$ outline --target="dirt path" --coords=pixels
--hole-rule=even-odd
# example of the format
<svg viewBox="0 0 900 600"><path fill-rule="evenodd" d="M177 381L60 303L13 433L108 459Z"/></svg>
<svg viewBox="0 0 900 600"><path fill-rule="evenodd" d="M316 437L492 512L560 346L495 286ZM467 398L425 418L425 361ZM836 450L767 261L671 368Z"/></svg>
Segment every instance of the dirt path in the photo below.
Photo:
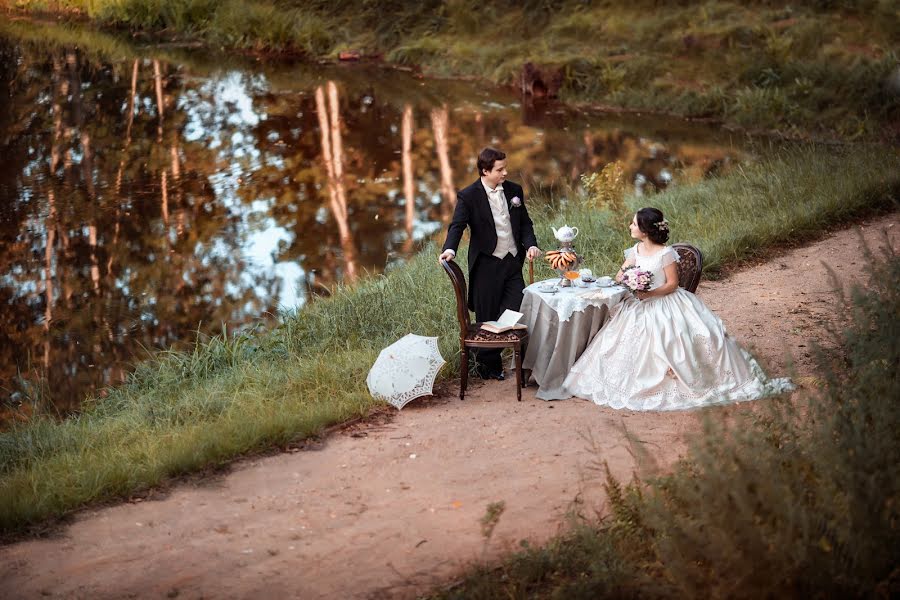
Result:
<svg viewBox="0 0 900 600"><path fill-rule="evenodd" d="M592 510L602 504L602 489L592 464L605 459L617 475L627 478L635 468L622 427L644 442L665 468L684 451L686 434L697 429L698 413L635 413L599 408L580 399L551 403L535 400L532 387L518 404L512 381L478 384L464 403L454 396L415 402L388 422L360 425L329 437L316 449L239 462L226 476L178 486L164 498L83 512L56 538L27 541L0 548L0 598L138 598L295 598L408 597L452 576L468 564L516 548L522 539L538 543L557 531L568 509ZM723 281L702 283L699 293L739 340L755 350L772 374L787 374L788 352L797 357L798 380L809 374L808 343L822 335L822 321L830 316L832 297L822 260L843 274L853 272L865 264L858 232L875 245L886 227L896 250L900 241L900 215L894 214L831 235L817 243L782 254L770 262L738 272ZM487 546L478 523L490 502L505 501L506 508ZM593 439L597 452L590 451L587 438ZM746 410L745 405L717 410Z"/></svg>

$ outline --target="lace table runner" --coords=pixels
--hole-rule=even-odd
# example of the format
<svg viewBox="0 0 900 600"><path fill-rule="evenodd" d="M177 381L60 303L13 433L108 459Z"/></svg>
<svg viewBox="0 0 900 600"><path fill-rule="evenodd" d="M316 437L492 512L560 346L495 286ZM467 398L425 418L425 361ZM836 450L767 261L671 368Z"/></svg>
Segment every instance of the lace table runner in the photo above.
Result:
<svg viewBox="0 0 900 600"><path fill-rule="evenodd" d="M560 287L558 292L552 293L541 292L539 288L542 284L557 284L559 279L550 279L540 282L536 282L526 288L526 292L531 292L556 311L561 322L568 321L574 312L582 312L590 306L606 306L611 307L619 302L629 292L622 286L600 287L595 283L586 288L576 287Z"/></svg>

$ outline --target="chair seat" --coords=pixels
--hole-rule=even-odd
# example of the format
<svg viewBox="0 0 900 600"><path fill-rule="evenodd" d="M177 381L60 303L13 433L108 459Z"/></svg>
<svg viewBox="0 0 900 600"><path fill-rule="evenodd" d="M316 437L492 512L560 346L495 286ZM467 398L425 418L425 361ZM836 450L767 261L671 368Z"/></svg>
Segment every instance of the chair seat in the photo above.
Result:
<svg viewBox="0 0 900 600"><path fill-rule="evenodd" d="M465 337L465 342L483 342L506 343L513 343L521 340L528 336L527 330L522 329L510 330L500 333L494 333L481 329L479 323L475 323L470 326Z"/></svg>

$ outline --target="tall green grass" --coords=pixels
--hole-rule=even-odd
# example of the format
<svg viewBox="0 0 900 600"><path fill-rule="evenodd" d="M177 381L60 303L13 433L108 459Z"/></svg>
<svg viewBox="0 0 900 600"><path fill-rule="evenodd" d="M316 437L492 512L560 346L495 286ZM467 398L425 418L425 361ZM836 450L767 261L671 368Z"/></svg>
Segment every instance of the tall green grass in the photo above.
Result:
<svg viewBox="0 0 900 600"><path fill-rule="evenodd" d="M900 355L900 257L887 245L886 256L869 257L869 283L854 287L850 297L834 298L836 311L849 306L846 329L837 333L837 352L818 352L823 387L801 405L773 402L768 411L740 414L732 424L709 420L705 431L671 475L624 485L606 473L610 512L599 519L581 519L565 534L546 545L521 552L498 566L477 568L460 584L436 594L435 598L771 598L794 597L832 598L896 596L900 546Z"/></svg>
<svg viewBox="0 0 900 600"><path fill-rule="evenodd" d="M702 181L694 185L671 188L662 194L641 198L626 198L626 212L620 213L596 206L588 199L551 202L534 211L544 240L552 240L549 224L577 223L583 232L578 239L578 251L586 255L586 265L601 272L614 272L621 262L623 249L632 243L628 236L627 225L634 210L649 205L659 208L673 224L671 242L689 242L702 249L704 256L704 277L715 277L725 265L766 255L772 246L792 244L815 236L832 224L852 219L876 207L889 208L897 206L900 178L894 170L900 156L895 151L853 146L824 150L810 145L777 150L759 148L768 158L736 167L725 176ZM888 161L880 166L871 160ZM541 274L550 275L550 271L542 269Z"/></svg>
<svg viewBox="0 0 900 600"><path fill-rule="evenodd" d="M440 76L473 76L504 84L515 84L523 64L529 61L559 68L563 76L562 96L566 99L724 120L752 128L775 129L795 135L819 131L851 138L893 136L900 113L900 64L895 41L900 37L900 14L891 0L786 2L685 2L545 0L478 2L471 0L430 0L414 3L400 1L306 0L0 0L0 8L40 11L76 11L106 27L132 29L168 38L201 39L212 46L256 51L300 53L315 58L335 58L342 50L355 49Z"/></svg>
<svg viewBox="0 0 900 600"><path fill-rule="evenodd" d="M281 325L269 332L245 332L202 341L190 352L169 352L142 363L123 385L109 390L107 396L86 405L83 412L62 422L40 417L0 433L0 532L11 532L102 499L125 497L171 477L225 463L239 456L313 435L327 426L370 413L377 405L365 388L365 377L379 350L408 333L439 336L441 353L450 360L443 376L452 377L459 367L454 301L448 279L436 262L437 248L431 243L416 258L386 274L367 278L353 288L341 287L297 313L283 315ZM896 207L900 188L900 156L884 147L857 147L841 150L805 147L779 153L716 179L647 198L625 198L628 211L649 204L662 207L672 225L675 240L695 242L704 252L710 275L727 264L760 254L773 244L793 242L855 217ZM530 201L539 241L548 246L552 239L550 227L566 223L580 226L579 249L595 272L613 273L621 260L621 251L630 244L626 227L630 214L595 206L590 198L571 194ZM551 276L546 266L539 262L536 277Z"/></svg>

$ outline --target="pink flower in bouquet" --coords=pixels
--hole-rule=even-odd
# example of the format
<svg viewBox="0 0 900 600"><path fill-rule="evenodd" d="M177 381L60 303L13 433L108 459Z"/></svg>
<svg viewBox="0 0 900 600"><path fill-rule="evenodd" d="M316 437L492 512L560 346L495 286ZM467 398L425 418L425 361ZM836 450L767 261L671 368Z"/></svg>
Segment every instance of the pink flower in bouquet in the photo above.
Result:
<svg viewBox="0 0 900 600"><path fill-rule="evenodd" d="M641 270L634 267L628 267L623 271L622 283L633 292L650 290L652 279L652 272Z"/></svg>

